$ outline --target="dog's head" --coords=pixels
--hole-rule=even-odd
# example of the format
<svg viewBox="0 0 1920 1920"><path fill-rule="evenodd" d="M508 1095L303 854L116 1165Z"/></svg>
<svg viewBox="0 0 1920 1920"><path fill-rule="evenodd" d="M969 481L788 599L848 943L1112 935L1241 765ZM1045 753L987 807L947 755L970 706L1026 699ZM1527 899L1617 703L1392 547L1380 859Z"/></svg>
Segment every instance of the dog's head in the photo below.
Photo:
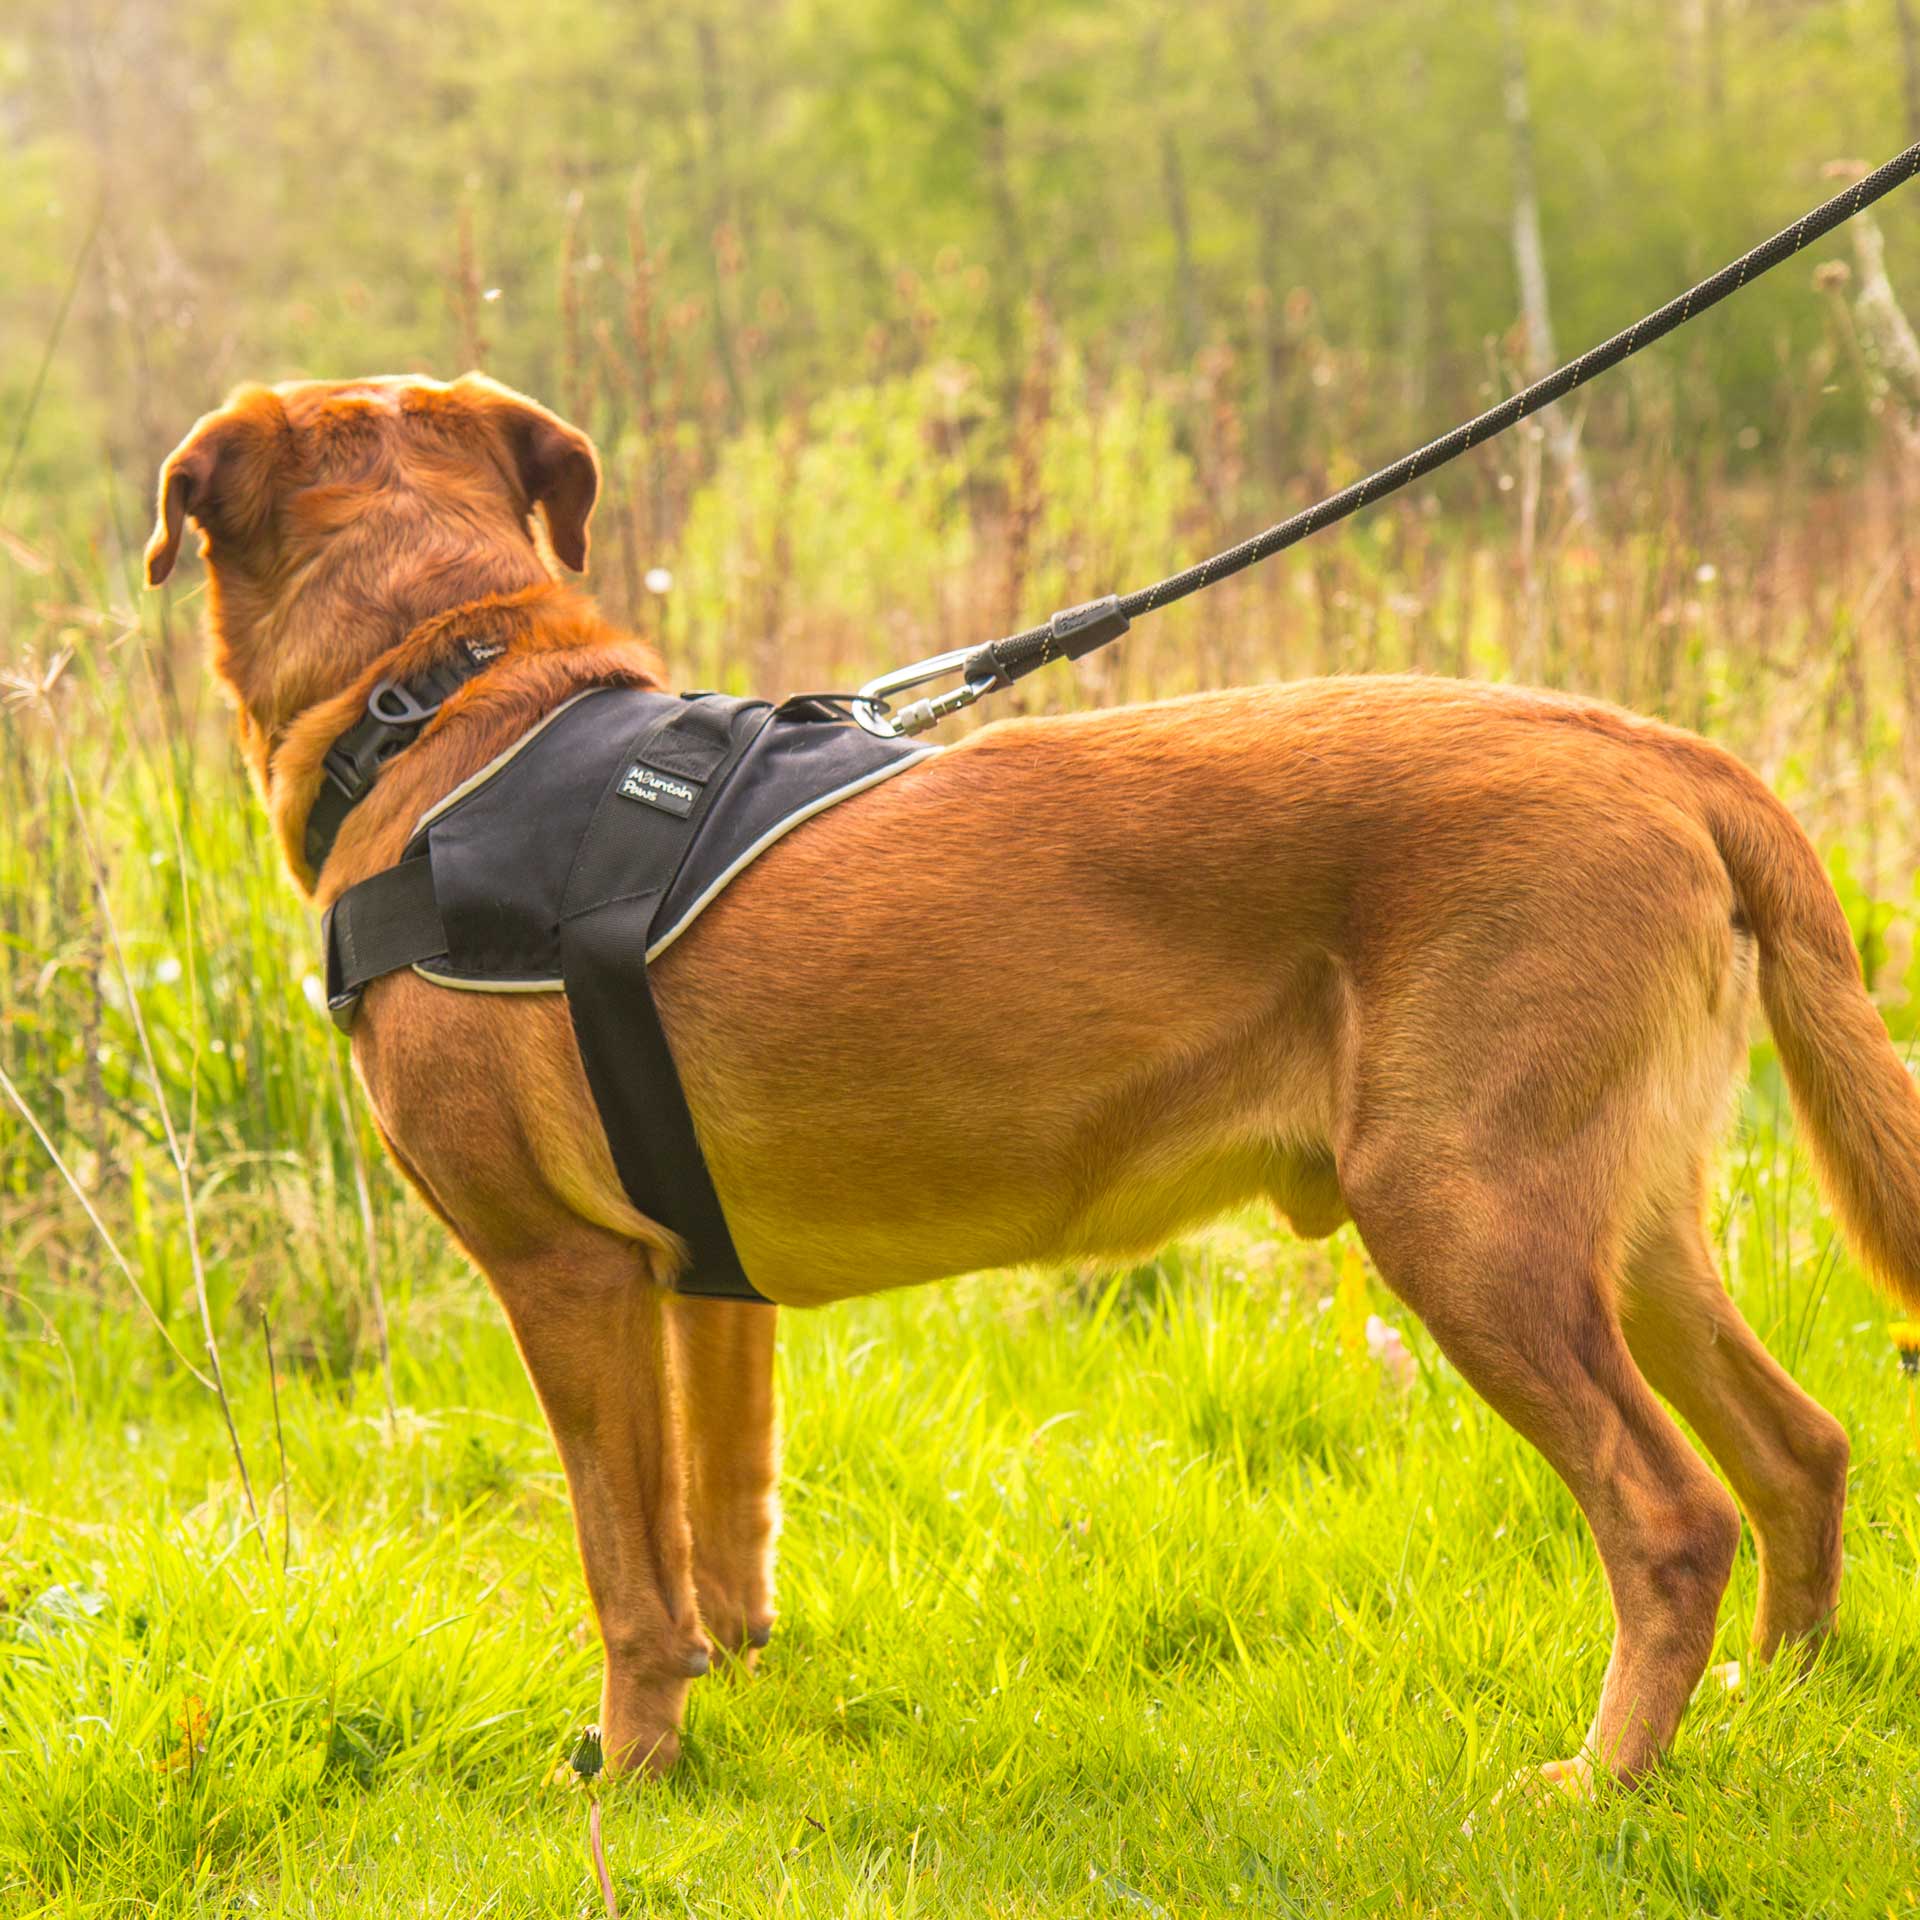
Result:
<svg viewBox="0 0 1920 1920"><path fill-rule="evenodd" d="M195 426L161 468L157 521L146 553L147 581L156 587L172 573L189 519L202 530L216 666L250 721L268 730L349 681L370 659L423 619L484 595L516 592L552 577L534 532L534 507L541 508L552 553L569 568L583 570L600 473L591 441L541 406L480 374L447 383L405 376L243 387Z"/></svg>

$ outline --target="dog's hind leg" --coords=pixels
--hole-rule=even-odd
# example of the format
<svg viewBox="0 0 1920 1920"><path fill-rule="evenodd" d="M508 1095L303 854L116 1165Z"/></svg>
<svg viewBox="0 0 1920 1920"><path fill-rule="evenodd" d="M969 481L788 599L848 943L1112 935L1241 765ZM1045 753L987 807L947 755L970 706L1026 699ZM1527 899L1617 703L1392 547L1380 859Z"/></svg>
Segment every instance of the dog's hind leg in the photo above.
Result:
<svg viewBox="0 0 1920 1920"><path fill-rule="evenodd" d="M1384 1277L1419 1315L1468 1381L1546 1456L1573 1493L1592 1528L1610 1582L1616 1633L1599 1705L1579 1757L1543 1769L1553 1783L1580 1787L1597 1767L1629 1779L1653 1762L1668 1743L1710 1655L1718 1609L1740 1535L1738 1510L1641 1379L1611 1306L1600 1233L1582 1199L1581 1169L1536 1162L1525 1179L1467 1172L1460 1143L1434 1139L1431 1129L1410 1133L1402 1150L1342 1155L1353 1216Z"/></svg>
<svg viewBox="0 0 1920 1920"><path fill-rule="evenodd" d="M721 1651L750 1659L770 1638L773 1620L774 1558L779 1515L776 1480L778 1461L774 1373L777 1307L760 1304L668 1295L666 1307L675 1380L686 1429L694 1576L703 1623Z"/></svg>
<svg viewBox="0 0 1920 1920"><path fill-rule="evenodd" d="M1768 1660L1784 1642L1820 1634L1837 1606L1849 1448L1845 1430L1786 1374L1752 1332L1721 1285L1695 1209L1677 1217L1629 1260L1620 1303L1628 1343L1648 1379L1686 1417L1725 1471L1754 1530L1759 1555L1760 1593L1752 1645L1756 1657Z"/></svg>

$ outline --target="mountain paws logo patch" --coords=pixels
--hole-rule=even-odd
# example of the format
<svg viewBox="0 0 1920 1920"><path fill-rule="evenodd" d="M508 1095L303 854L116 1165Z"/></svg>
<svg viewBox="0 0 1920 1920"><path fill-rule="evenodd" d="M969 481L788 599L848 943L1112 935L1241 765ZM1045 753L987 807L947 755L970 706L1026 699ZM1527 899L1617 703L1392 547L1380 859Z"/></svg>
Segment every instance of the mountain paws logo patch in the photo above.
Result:
<svg viewBox="0 0 1920 1920"><path fill-rule="evenodd" d="M689 816L698 797L698 784L680 776L667 773L637 761L623 777L618 790L623 797L651 806L683 819Z"/></svg>

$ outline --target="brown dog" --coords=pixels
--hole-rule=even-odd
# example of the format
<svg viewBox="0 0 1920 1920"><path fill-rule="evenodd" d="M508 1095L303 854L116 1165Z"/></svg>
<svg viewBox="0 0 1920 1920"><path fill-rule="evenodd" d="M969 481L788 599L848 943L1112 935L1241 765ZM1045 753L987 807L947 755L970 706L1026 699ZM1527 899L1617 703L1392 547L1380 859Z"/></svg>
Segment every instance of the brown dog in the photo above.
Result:
<svg viewBox="0 0 1920 1920"><path fill-rule="evenodd" d="M1667 1395L1724 1466L1759 1542L1758 1655L1823 1629L1837 1604L1847 1437L1768 1357L1721 1289L1701 1226L1709 1163L1745 1055L1755 977L1804 1129L1853 1245L1894 1295L1920 1307L1920 1099L1883 1033L1822 865L1790 815L1738 761L1696 737L1575 699L1428 680L1354 678L993 727L783 839L660 960L655 991L746 1270L778 1301L802 1306L985 1267L1134 1255L1226 1207L1266 1195L1307 1235L1354 1220L1379 1268L1467 1378L1553 1462L1591 1521L1615 1600L1615 1649L1583 1755L1547 1773L1578 1784L1594 1763L1630 1777L1661 1752L1704 1668L1740 1515L1654 1396ZM598 474L590 442L533 403L477 376L248 387L197 425L164 467L148 578L167 578L189 517L204 531L216 670L235 700L244 747L297 882L323 902L397 859L418 816L566 697L592 684L659 684L660 663L556 579L536 539L536 505L558 558L581 569ZM403 972L374 983L355 1027L354 1060L395 1161L488 1275L511 1322L564 1462L606 1655L602 1718L610 1751L626 1764L669 1765L690 1677L769 1634L776 1511L772 1309L675 1296L676 1243L624 1198L559 998L450 993ZM382 675L408 676L477 632L506 649L385 772L316 877L301 850L322 756Z"/></svg>

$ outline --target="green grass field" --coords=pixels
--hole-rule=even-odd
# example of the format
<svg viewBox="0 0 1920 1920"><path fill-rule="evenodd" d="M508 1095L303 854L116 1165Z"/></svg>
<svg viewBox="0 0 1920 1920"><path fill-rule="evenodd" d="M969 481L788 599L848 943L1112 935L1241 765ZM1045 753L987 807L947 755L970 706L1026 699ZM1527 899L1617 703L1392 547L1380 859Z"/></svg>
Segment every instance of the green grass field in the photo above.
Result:
<svg viewBox="0 0 1920 1920"><path fill-rule="evenodd" d="M1920 1904L1920 1419L1875 1297L1830 1239L1763 1044L1718 1188L1716 1234L1736 1295L1775 1352L1849 1427L1855 1445L1841 1624L1812 1670L1701 1698L1658 1776L1589 1807L1490 1802L1519 1771L1575 1750L1597 1694L1610 1632L1605 1586L1581 1519L1553 1473L1487 1411L1367 1272L1352 1236L1304 1248L1248 1217L1130 1272L995 1276L784 1320L785 1510L778 1631L755 1678L697 1684L683 1763L667 1783L605 1789L606 1842L622 1911L631 1914L1886 1914ZM0 1914L598 1915L582 1795L552 1781L598 1697L598 1659L558 1467L504 1327L481 1288L384 1166L340 1072L345 1050L307 993L313 940L204 693L193 641L57 608L14 642L0 756L0 1064L112 1235L123 1269L12 1105L0 1105ZM1855 830L1822 836L1898 1039L1913 1033L1912 909L1859 880L1875 842ZM1834 821L1891 749L1833 722L1778 773L1809 816ZM130 1283L199 1362L198 1266L269 1539L252 1532L219 1407L160 1342ZM1741 1656L1755 1599L1750 1546L1724 1610L1718 1660ZM388 1418L370 1306L376 1271L390 1307L397 1419ZM1367 1345L1370 1312L1401 1328L1418 1368L1396 1381ZM277 1339L283 1492L261 1314ZM63 646L79 649L49 700L33 690ZM1794 684L1814 690L1830 670L1810 642Z"/></svg>
<svg viewBox="0 0 1920 1920"><path fill-rule="evenodd" d="M1865 1286L1801 1242L1786 1284L1784 1171L1762 1126L1734 1168L1742 1299L1856 1442L1841 1629L1806 1677L1753 1676L1738 1696L1701 1697L1657 1780L1589 1807L1487 1804L1516 1769L1575 1748L1606 1659L1606 1592L1581 1521L1559 1484L1408 1327L1419 1375L1396 1387L1358 1336L1357 1262L1274 1242L1251 1221L1104 1280L1002 1276L785 1320L782 1367L787 1443L780 1627L757 1677L696 1686L685 1759L670 1782L605 1791L606 1845L627 1914L1882 1913L1915 1906L1920 1718L1920 1477L1911 1398ZM507 1335L478 1286L448 1275L416 1290L398 1329L399 1423L389 1429L376 1375L292 1367L281 1385L293 1551L284 1574L281 1497L269 1503L270 1555L246 1528L217 1408L190 1383L165 1386L155 1340L125 1315L68 1325L64 1348L20 1326L0 1384L0 1909L9 1914L597 1914L581 1796L549 1782L596 1697L597 1671L561 1480ZM265 1363L229 1356L256 1476L276 1479ZM1738 1656L1752 1611L1752 1559L1744 1549L1716 1657Z"/></svg>
<svg viewBox="0 0 1920 1920"><path fill-rule="evenodd" d="M1847 1584L1838 1633L1806 1675L1760 1674L1700 1702L1657 1778L1588 1807L1491 1802L1517 1773L1576 1749L1596 1698L1611 1629L1603 1577L1571 1498L1369 1278L1353 1237L1306 1249L1245 1218L1131 1272L1001 1275L784 1322L787 1443L780 1625L757 1677L696 1686L684 1760L667 1784L605 1790L607 1849L626 1914L1879 1914L1920 1905L1920 1419L1876 1300L1828 1234L1762 1043L1715 1203L1722 1264L1755 1327L1854 1436ZM0 1914L598 1914L582 1797L552 1779L598 1696L598 1662L561 1477L503 1324L434 1224L384 1166L315 996L314 943L208 691L193 595L135 601L111 558L71 541L0 574L0 1065L0 1305ZM1542 658L1549 677L1688 719L1750 755L1816 835L1897 1042L1920 1033L1920 915L1912 873L1920 693L1878 545L1832 560L1796 533L1778 547L1718 547L1720 577L1683 540L1567 557ZM1286 595L1130 644L1124 678L1056 681L1041 697L1072 702L1363 663L1523 675L1524 589L1490 547L1452 536L1422 578L1443 611L1328 654L1361 605L1403 606L1416 578L1358 527L1302 563ZM736 686L829 684L847 669L800 624L766 660L688 658ZM202 1311L217 1335L268 1543L253 1532L221 1411L142 1314L136 1285L187 1360L204 1366ZM1755 1597L1749 1547L1723 1615L1719 1660L1741 1656ZM1370 1312L1400 1327L1418 1365L1396 1380L1367 1345ZM377 1280L390 1308L396 1417L389 1418L373 1312ZM261 1319L273 1325L286 1465L283 1491ZM1621 611L1681 594L1650 630ZM1328 625L1272 617L1326 597Z"/></svg>
<svg viewBox="0 0 1920 1920"><path fill-rule="evenodd" d="M1518 387L1546 329L1520 314L1532 206L1563 352L1600 340L1920 134L1920 4L1902 0L1560 6L943 4L595 6L24 0L0 8L0 1732L0 1916L585 1916L604 1912L566 1759L599 1697L599 1658L558 1464L500 1315L382 1157L319 999L314 925L287 882L210 681L198 566L145 593L140 555L166 450L238 379L484 367L592 432L604 469L588 588L693 685L766 695L835 687L1153 578L1339 488ZM625 1916L1834 1916L1920 1913L1920 1383L1900 1375L1881 1302L1830 1238L1763 1040L1716 1188L1714 1230L1730 1286L1773 1352L1849 1427L1854 1448L1839 1628L1812 1663L1704 1692L1659 1771L1590 1805L1495 1796L1582 1739L1608 1657L1607 1588L1573 1500L1371 1276L1352 1232L1311 1248L1238 1217L1134 1270L996 1275L782 1320L786 1504L777 1629L756 1676L700 1680L676 1772L602 1789L606 1852ZM1555 685L1694 726L1746 758L1795 811L1827 862L1889 1032L1920 1050L1920 187L1569 402L1596 506L1541 424L955 721L1312 674L1400 670ZM1743 1659L1757 1581L1746 1542L1714 1660ZM1404 1336L1405 1367L1368 1344L1370 1315ZM233 1415L202 1384L214 1337Z"/></svg>

